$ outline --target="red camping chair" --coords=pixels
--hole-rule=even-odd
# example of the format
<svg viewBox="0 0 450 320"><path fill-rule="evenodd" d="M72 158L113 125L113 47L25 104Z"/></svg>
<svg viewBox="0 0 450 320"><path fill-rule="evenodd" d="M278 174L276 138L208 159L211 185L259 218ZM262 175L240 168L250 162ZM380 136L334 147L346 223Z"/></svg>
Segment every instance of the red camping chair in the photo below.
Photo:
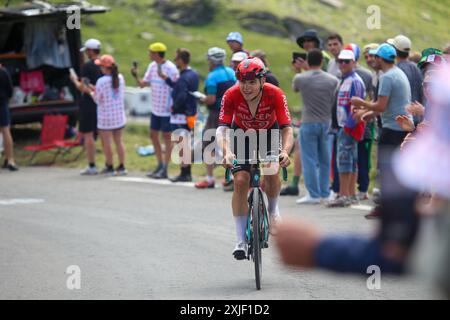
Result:
<svg viewBox="0 0 450 320"><path fill-rule="evenodd" d="M56 146L62 150L63 150L63 157L69 154L70 154L72 149L77 147L81 147L80 151L72 161L77 161L80 156L83 153L84 149L83 145L82 136L79 132L74 139L64 140L58 140L54 142Z"/></svg>
<svg viewBox="0 0 450 320"><path fill-rule="evenodd" d="M28 145L24 147L24 150L34 152L30 160L30 164L31 164L36 154L41 151L45 151L56 150L54 159L52 163L54 163L60 151L59 147L55 145L55 141L60 140L64 140L65 133L68 120L68 115L44 115L40 138L40 144L34 145Z"/></svg>

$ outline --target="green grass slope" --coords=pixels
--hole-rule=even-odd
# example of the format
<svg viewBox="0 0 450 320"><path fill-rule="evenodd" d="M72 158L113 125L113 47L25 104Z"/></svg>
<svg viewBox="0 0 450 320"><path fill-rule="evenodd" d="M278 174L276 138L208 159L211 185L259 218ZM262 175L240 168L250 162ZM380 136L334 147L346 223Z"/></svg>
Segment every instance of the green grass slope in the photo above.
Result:
<svg viewBox="0 0 450 320"><path fill-rule="evenodd" d="M355 42L362 46L370 42L380 42L401 33L411 37L413 44L413 50L419 51L430 46L441 48L450 40L450 29L448 21L450 14L450 0L433 0L429 1L411 0L360 0L356 1L342 0L343 8L336 9L315 0L212 0L216 4L216 14L213 21L206 25L185 27L165 20L153 7L154 0L90 0L95 4L109 6L112 10L106 14L92 15L95 26L82 25L82 34L83 40L94 36L102 41L107 52L113 54L117 59L129 85L135 85L128 72L134 59L140 63L140 72L143 73L148 62L147 48L150 42L161 41L167 44L169 49L168 58L172 59L176 48L181 47L189 48L193 54L192 65L204 78L208 72L205 54L209 47L218 46L227 49L229 60L231 53L225 41L227 35L231 30L243 33L246 50L262 49L267 52L270 67L280 80L282 88L286 91L292 110L299 110L300 98L290 90L293 73L290 64L291 52L301 50L292 39L271 36L246 30L241 27L235 10L244 12L267 11L280 18L291 17L298 19L307 24L316 25L328 30L341 33L346 43ZM367 8L374 5L380 7L381 21L381 29L369 30L366 25L368 17ZM13 5L24 1L13 0ZM175 0L179 2L188 2L193 0Z"/></svg>
<svg viewBox="0 0 450 320"><path fill-rule="evenodd" d="M328 30L342 33L345 42L354 42L363 45L370 42L380 42L401 33L409 36L413 42L413 49L418 51L430 46L442 48L446 42L450 42L450 31L448 20L450 13L450 0L419 1L415 0L372 0L344 1L344 8L336 9L314 0L241 0L217 1L217 12L213 21L206 25L198 27L188 27L175 24L163 19L152 7L153 1L146 0L128 1L122 0L110 1L102 0L95 3L111 6L111 12L93 17L96 23L95 27L82 26L83 38L96 37L103 41L107 49L116 56L129 83L133 83L128 73L132 60L140 61L141 73L148 62L147 49L149 42L162 41L169 46L169 58L173 57L175 49L179 47L189 48L193 54L192 65L205 77L208 71L205 56L207 49L212 46L220 46L227 49L229 58L231 53L226 44L225 39L229 31L240 31L244 37L246 49L251 50L259 48L266 51L271 69L279 77L282 88L286 91L291 106L299 106L300 100L290 89L293 72L290 66L291 52L300 50L292 39L269 36L245 30L241 27L233 9L244 11L268 11L279 17L294 17L306 23L320 26ZM379 5L381 16L381 29L369 30L366 25L368 17L367 8L372 5ZM141 37L142 31L147 33L153 38L148 40Z"/></svg>

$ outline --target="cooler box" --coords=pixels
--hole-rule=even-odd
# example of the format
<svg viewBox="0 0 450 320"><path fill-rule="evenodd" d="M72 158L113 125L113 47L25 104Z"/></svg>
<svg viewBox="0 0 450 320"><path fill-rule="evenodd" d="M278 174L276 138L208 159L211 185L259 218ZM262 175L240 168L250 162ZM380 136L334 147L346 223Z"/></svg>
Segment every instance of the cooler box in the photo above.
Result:
<svg viewBox="0 0 450 320"><path fill-rule="evenodd" d="M126 87L125 92L125 107L128 113L132 115L150 115L151 111L151 90L149 87L143 88L130 87Z"/></svg>

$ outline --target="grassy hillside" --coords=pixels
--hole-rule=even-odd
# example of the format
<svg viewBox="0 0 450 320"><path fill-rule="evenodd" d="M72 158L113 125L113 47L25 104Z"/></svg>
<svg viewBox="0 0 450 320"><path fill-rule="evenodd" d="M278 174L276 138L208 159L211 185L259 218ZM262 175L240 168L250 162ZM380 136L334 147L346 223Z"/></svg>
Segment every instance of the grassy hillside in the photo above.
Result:
<svg viewBox="0 0 450 320"><path fill-rule="evenodd" d="M293 17L307 24L315 25L327 30L342 33L345 42L355 42L361 45L371 42L381 42L402 32L413 40L413 49L418 51L430 46L441 48L445 43L450 42L450 32L448 21L450 14L450 0L433 0L429 1L409 0L361 0L355 1L343 0L344 5L343 9L335 9L314 0L211 0L217 3L215 19L207 25L194 27L187 27L166 21L153 7L153 0L90 0L94 3L111 7L112 11L105 14L93 15L91 23L83 23L82 28L83 41L92 37L98 38L103 42L105 51L112 54L116 57L129 85L134 84L128 72L134 59L140 63L140 72L143 73L148 61L147 48L150 42L159 41L165 42L169 48L168 58L172 58L177 47L188 47L193 54L192 65L203 77L208 73L205 53L209 47L220 46L228 50L228 60L231 54L224 40L230 31L240 31L244 37L246 49L251 50L259 48L267 52L271 68L280 80L282 88L286 91L292 111L300 110L300 98L290 90L291 80L294 74L290 66L291 52L300 50L293 39L275 37L246 30L241 27L238 17L240 12L267 11L280 18ZM127 129L126 137L129 167L133 170L147 170L155 161L154 157L146 158L139 158L133 150L134 145L148 144L148 126L129 125ZM368 30L366 26L367 7L371 5L378 5L381 10L381 30ZM25 164L28 156L18 152L19 164ZM83 157L69 166L80 167L86 163ZM196 166L194 173L204 172L202 167ZM24 1L13 0L13 5ZM223 174L223 170L216 170L218 174ZM99 163L103 162L100 155Z"/></svg>
<svg viewBox="0 0 450 320"><path fill-rule="evenodd" d="M154 0L91 0L92 3L109 6L112 10L106 14L92 15L95 26L82 25L83 40L92 37L100 39L104 44L106 51L115 55L130 86L133 82L128 71L133 60L138 60L142 74L148 62L147 48L150 42L161 41L167 44L169 48L168 57L172 59L176 48L181 47L189 48L193 54L192 66L204 77L208 73L205 53L209 47L220 46L228 50L228 60L231 55L225 41L226 35L231 31L239 31L243 34L246 49L251 50L259 48L267 52L271 69L278 76L293 109L298 109L300 102L299 97L291 92L290 87L293 72L290 66L291 52L300 50L293 39L270 36L243 29L240 25L236 11L243 12L267 11L281 18L293 17L307 24L316 25L328 30L342 33L345 42L353 42L363 45L370 42L379 42L403 32L413 40L413 50L419 51L426 47L432 46L441 48L445 43L450 42L450 32L448 21L450 14L450 0L433 0L429 1L409 0L360 0L356 1L342 0L344 7L340 9L333 8L315 0L212 0L216 5L216 14L213 21L203 26L187 27L166 21L153 7ZM372 5L378 5L381 11L381 30L368 30L366 26L367 8ZM12 0L13 5L22 1ZM192 0L175 0L183 2Z"/></svg>
<svg viewBox="0 0 450 320"><path fill-rule="evenodd" d="M155 41L163 41L169 46L169 57L172 57L176 47L188 47L193 53L192 65L204 76L208 73L205 57L206 50L212 46L220 46L227 49L229 56L230 52L225 42L226 35L231 31L239 31L244 35L245 48L249 50L260 48L267 52L271 68L280 79L281 85L287 93L291 106L299 105L299 98L291 92L290 85L293 73L290 67L291 52L300 50L292 39L269 36L245 30L241 27L233 9L244 11L268 11L280 17L290 16L311 24L320 26L331 31L336 31L342 34L345 42L355 42L361 45L371 42L380 42L401 33L408 35L413 41L414 50L421 50L428 46L441 47L450 40L450 30L447 25L450 14L450 0L419 1L415 0L372 0L344 1L343 9L335 9L314 0L239 0L217 1L217 13L212 23L199 27L187 27L175 24L162 19L159 13L152 8L153 1L147 0L128 1L122 0L109 1L99 0L94 3L107 5L113 8L111 12L93 17L96 23L95 27L83 26L83 38L96 37L106 43L106 48L116 55L124 70L128 70L133 60L140 61L141 71L148 62L146 49L149 43ZM366 26L367 15L366 10L369 5L379 5L381 12L381 30L368 30ZM148 33L152 39L144 39L140 36L142 32Z"/></svg>

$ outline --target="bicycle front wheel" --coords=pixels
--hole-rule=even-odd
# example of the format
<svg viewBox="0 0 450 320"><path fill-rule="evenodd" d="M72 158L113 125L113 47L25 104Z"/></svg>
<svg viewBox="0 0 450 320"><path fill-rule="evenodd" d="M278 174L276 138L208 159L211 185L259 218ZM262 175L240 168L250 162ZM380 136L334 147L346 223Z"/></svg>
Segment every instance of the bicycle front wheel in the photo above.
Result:
<svg viewBox="0 0 450 320"><path fill-rule="evenodd" d="M252 247L252 251L255 268L255 278L257 291L261 289L262 268L261 241L262 236L261 231L261 222L263 209L262 204L262 199L258 189L254 189L253 192L252 229L253 236Z"/></svg>

